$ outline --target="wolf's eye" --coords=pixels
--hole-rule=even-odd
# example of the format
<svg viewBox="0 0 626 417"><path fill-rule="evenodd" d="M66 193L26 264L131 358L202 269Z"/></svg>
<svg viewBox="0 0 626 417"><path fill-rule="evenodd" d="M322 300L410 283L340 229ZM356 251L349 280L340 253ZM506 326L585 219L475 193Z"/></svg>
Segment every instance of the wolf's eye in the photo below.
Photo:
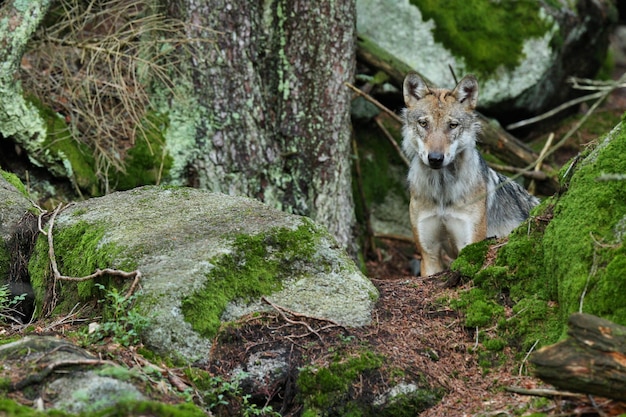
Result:
<svg viewBox="0 0 626 417"><path fill-rule="evenodd" d="M428 122L425 120L419 120L418 123L420 127L425 128L428 126Z"/></svg>
<svg viewBox="0 0 626 417"><path fill-rule="evenodd" d="M458 127L459 123L457 122L450 122L449 124L449 128L453 130L454 129Z"/></svg>

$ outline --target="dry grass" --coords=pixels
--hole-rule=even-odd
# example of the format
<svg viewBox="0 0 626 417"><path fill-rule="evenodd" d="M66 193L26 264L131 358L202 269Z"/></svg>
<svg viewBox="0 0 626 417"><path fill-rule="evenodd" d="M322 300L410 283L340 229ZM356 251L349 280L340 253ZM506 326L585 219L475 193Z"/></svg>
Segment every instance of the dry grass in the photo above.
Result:
<svg viewBox="0 0 626 417"><path fill-rule="evenodd" d="M94 150L95 168L105 192L108 192L108 174L111 169L124 173L124 157L127 150L135 145L135 140L146 139L146 132L151 127L146 115L150 110L150 92L155 86L175 95L172 79L176 77L180 61L191 54L191 43L199 41L212 41L212 39L189 39L184 21L167 17L153 6L151 1L116 0L102 1L58 0L52 7L46 20L31 42L22 62L21 78L25 89L45 105L64 117L73 138L86 144Z"/></svg>

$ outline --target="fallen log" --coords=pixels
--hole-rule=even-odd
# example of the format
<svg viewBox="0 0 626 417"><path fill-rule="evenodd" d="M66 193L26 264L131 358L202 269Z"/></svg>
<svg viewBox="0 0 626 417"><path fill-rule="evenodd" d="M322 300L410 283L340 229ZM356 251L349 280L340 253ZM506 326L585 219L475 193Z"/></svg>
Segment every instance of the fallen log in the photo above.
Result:
<svg viewBox="0 0 626 417"><path fill-rule="evenodd" d="M626 400L626 327L589 314L575 313L570 316L568 323L568 339L541 349L532 355L530 361L534 366L534 374L542 380L564 390L601 396L622 401Z"/></svg>

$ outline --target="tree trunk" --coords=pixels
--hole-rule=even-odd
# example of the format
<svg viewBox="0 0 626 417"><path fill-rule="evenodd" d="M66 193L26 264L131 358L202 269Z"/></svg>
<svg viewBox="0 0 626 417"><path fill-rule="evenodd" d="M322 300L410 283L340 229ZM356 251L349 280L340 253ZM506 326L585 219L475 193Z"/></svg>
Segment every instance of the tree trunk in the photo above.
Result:
<svg viewBox="0 0 626 417"><path fill-rule="evenodd" d="M188 165L190 185L214 191L253 197L286 211L311 217L328 228L342 246L351 247L353 227L355 223L351 187L350 156L350 93L344 84L352 79L355 65L354 48L356 10L354 0L282 0L255 2L244 0L182 0L184 4L184 20L196 26L190 33L191 38L206 37L209 29L217 32L217 43L203 42L195 43L196 54L191 71L194 93L201 108L202 118L196 129L196 154Z"/></svg>
<svg viewBox="0 0 626 417"><path fill-rule="evenodd" d="M592 394L619 400L626 400L626 327L622 326L601 318L586 314L574 314L570 316L568 333L571 338L553 345L545 347L540 350L531 357L531 361L535 366L535 373L539 378L564 390Z"/></svg>

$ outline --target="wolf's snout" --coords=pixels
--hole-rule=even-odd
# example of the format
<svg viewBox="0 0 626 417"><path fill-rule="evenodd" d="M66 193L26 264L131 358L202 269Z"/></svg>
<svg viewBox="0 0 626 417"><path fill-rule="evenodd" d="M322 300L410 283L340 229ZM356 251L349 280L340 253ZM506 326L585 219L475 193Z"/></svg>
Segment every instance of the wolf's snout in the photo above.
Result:
<svg viewBox="0 0 626 417"><path fill-rule="evenodd" d="M428 158L429 166L434 169L438 169L442 167L444 159L444 154L439 152L432 152L428 154Z"/></svg>

